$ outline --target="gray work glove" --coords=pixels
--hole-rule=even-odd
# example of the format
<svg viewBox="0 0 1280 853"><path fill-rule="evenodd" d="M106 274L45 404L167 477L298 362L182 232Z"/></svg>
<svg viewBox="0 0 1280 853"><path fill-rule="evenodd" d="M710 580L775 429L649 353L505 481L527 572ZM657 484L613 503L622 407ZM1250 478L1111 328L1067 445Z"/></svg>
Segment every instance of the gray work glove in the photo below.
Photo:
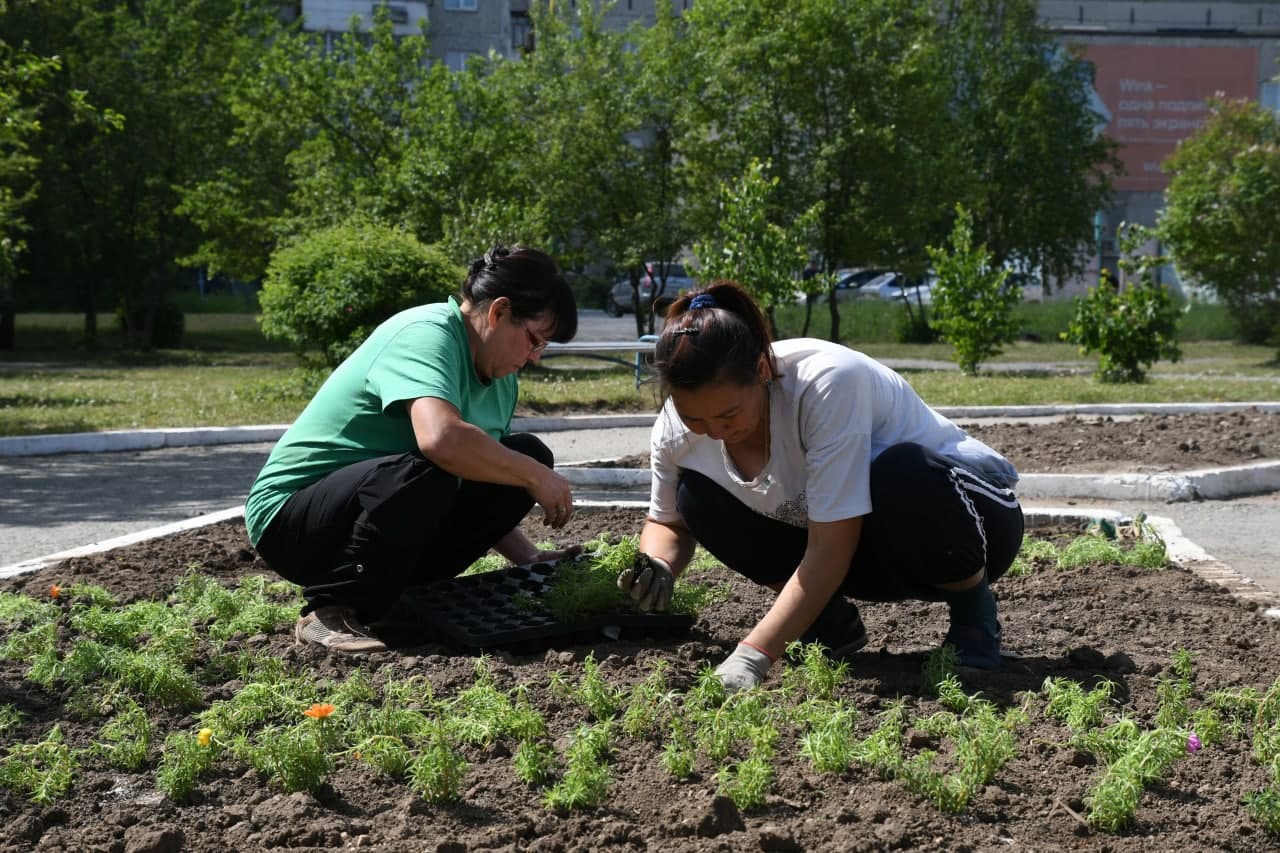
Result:
<svg viewBox="0 0 1280 853"><path fill-rule="evenodd" d="M662 559L639 553L633 565L621 571L617 579L617 586L635 600L640 611L666 611L670 605L674 584L674 574L669 564Z"/></svg>
<svg viewBox="0 0 1280 853"><path fill-rule="evenodd" d="M741 642L732 654L716 668L715 672L723 684L727 692L731 693L752 688L764 681L773 662L771 658L757 647Z"/></svg>

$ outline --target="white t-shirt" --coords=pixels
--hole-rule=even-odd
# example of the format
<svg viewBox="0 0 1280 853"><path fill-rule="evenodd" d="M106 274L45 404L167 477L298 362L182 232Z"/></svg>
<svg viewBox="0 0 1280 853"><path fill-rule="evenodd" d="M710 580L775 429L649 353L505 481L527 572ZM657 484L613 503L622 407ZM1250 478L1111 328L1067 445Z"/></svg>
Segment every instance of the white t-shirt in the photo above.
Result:
<svg viewBox="0 0 1280 853"><path fill-rule="evenodd" d="M652 488L649 515L661 523L681 520L676 505L679 469L689 469L705 475L757 512L798 527L867 515L872 511L869 476L871 461L887 448L903 442L918 443L988 476L996 484L1011 489L1018 476L1010 462L929 407L900 375L863 353L818 339L788 339L773 344L780 376L769 385L770 431L769 459L759 476L747 482L740 477L722 442L690 431L682 422L669 399L659 414L651 435Z"/></svg>

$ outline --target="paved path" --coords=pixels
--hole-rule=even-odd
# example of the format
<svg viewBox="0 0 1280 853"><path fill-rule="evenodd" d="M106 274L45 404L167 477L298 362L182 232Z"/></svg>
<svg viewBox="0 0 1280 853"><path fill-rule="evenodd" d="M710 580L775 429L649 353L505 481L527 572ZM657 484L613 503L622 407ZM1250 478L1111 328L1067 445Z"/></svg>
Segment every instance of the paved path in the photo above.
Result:
<svg viewBox="0 0 1280 853"><path fill-rule="evenodd" d="M0 563L1 567L238 506L272 445L263 443L163 448L151 450L0 458ZM1108 500L1026 501L1029 508L1048 503L1080 509L1114 509L1130 516L1140 511L1172 519L1186 537L1265 589L1280 594L1280 492L1225 500L1165 503ZM648 428L642 425L613 428L568 430L541 433L562 463L647 452ZM600 490L577 489L579 498L603 498ZM644 500L644 491L627 494L628 498Z"/></svg>

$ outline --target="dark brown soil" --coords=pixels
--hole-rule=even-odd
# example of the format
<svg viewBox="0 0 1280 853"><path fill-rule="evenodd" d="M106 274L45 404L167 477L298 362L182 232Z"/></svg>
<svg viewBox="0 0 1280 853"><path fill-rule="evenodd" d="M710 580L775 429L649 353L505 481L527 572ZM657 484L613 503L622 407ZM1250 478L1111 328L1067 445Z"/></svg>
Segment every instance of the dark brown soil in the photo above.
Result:
<svg viewBox="0 0 1280 853"><path fill-rule="evenodd" d="M677 783L661 769L658 744L616 737L609 797L601 808L560 814L544 809L539 792L516 780L509 746L466 752L470 764L460 805L429 806L407 788L355 762L342 761L318 794L285 794L246 766L218 765L184 802L172 802L155 791L156 744L143 771L131 774L84 763L69 795L44 808L0 790L0 849L18 851L205 851L336 848L387 851L556 850L905 850L964 851L1011 850L1184 851L1277 849L1277 842L1244 813L1241 798L1268 785L1268 775L1251 757L1248 741L1232 739L1187 755L1143 795L1132 830L1118 837L1089 829L1075 817L1100 770L1087 754L1066 747L1067 729L1043 716L1041 697L1018 733L1017 754L958 816L945 815L901 786L859 768L840 775L817 773L787 735L778 743L773 786L765 807L743 813L716 792L715 767L702 755L692 780ZM1008 646L1023 655L997 673L967 673L963 685L1006 708L1022 704L1022 691L1038 692L1047 677L1069 677L1089 687L1104 678L1120 684L1111 719L1123 712L1145 727L1154 725L1158 680L1179 648L1195 652L1195 708L1214 690L1249 686L1264 692L1275 678L1280 642L1278 624L1183 569L1150 570L1098 565L1074 570L1041 569L997 584ZM672 686L686 690L701 667L718 662L766 609L772 595L714 568L710 578L731 584L731 597L703 612L687 636L654 640L607 641L494 657L490 665L501 688L529 685L529 696L561 739L588 718L582 708L553 696L547 688L551 672L564 669L575 682L590 651L610 681L627 687L643 679L655 657L670 661ZM94 583L125 600L163 598L192 563L221 582L267 570L250 549L240 523L225 523L66 563L0 583L0 588L45 597L50 584ZM899 603L863 607L872 643L856 657L839 695L859 710L858 736L868 735L889 703L902 696L914 717L940 710L921 690L921 655L939 642L947 623L941 604ZM243 648L266 652L321 679L341 679L359 664L379 682L419 674L429 679L437 696L457 692L472 681L474 657L432 642L359 660L294 646L288 627L271 634L232 640ZM87 747L97 728L67 707L68 696L25 681L23 666L0 662L0 703L16 704L27 716L12 741L33 742L59 722L72 746ZM642 510L581 511L555 539L568 544L602 532L629 533L639 529ZM196 715L152 711L160 731L195 731ZM914 731L907 750L948 749L938 739ZM235 693L237 682L208 686L206 703ZM530 534L543 539L547 530L530 518ZM1213 429L1207 425L1200 446L1211 445Z"/></svg>
<svg viewBox="0 0 1280 853"><path fill-rule="evenodd" d="M1264 460L1280 460L1280 414L1249 409L1223 413L1160 415L1118 419L1108 416L1070 416L1050 422L967 422L962 425L971 434L1004 454L1021 473L1087 473L1180 471L1251 464ZM608 462L599 462L592 465L641 468L649 466L648 454L639 454Z"/></svg>

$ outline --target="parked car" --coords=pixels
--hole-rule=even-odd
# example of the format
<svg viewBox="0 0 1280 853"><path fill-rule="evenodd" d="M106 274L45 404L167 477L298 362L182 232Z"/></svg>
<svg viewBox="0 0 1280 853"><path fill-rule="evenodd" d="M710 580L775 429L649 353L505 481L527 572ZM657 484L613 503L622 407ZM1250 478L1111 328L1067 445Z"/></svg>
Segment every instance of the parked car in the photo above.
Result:
<svg viewBox="0 0 1280 853"><path fill-rule="evenodd" d="M870 282L889 271L882 268L866 267L868 268L844 268L835 271L836 280L834 295L838 302L875 297L877 293L867 290L865 286ZM831 296L828 292L814 295L815 303L826 304ZM804 304L808 298L807 294L798 291L796 298L797 304Z"/></svg>
<svg viewBox="0 0 1280 853"><path fill-rule="evenodd" d="M694 281L683 264L671 263L666 266L666 284L658 300L658 307L661 308L673 301L680 292L694 287ZM629 276L615 282L605 299L604 310L609 316L619 317L634 310L633 290ZM654 292L662 283L661 265L654 262L645 262L645 272L638 282L638 293L641 310L650 310Z"/></svg>
<svg viewBox="0 0 1280 853"><path fill-rule="evenodd" d="M899 272L886 273L862 286L883 300L890 301L908 299L912 304L931 305L932 286L937 277L931 274L917 277L911 277Z"/></svg>

